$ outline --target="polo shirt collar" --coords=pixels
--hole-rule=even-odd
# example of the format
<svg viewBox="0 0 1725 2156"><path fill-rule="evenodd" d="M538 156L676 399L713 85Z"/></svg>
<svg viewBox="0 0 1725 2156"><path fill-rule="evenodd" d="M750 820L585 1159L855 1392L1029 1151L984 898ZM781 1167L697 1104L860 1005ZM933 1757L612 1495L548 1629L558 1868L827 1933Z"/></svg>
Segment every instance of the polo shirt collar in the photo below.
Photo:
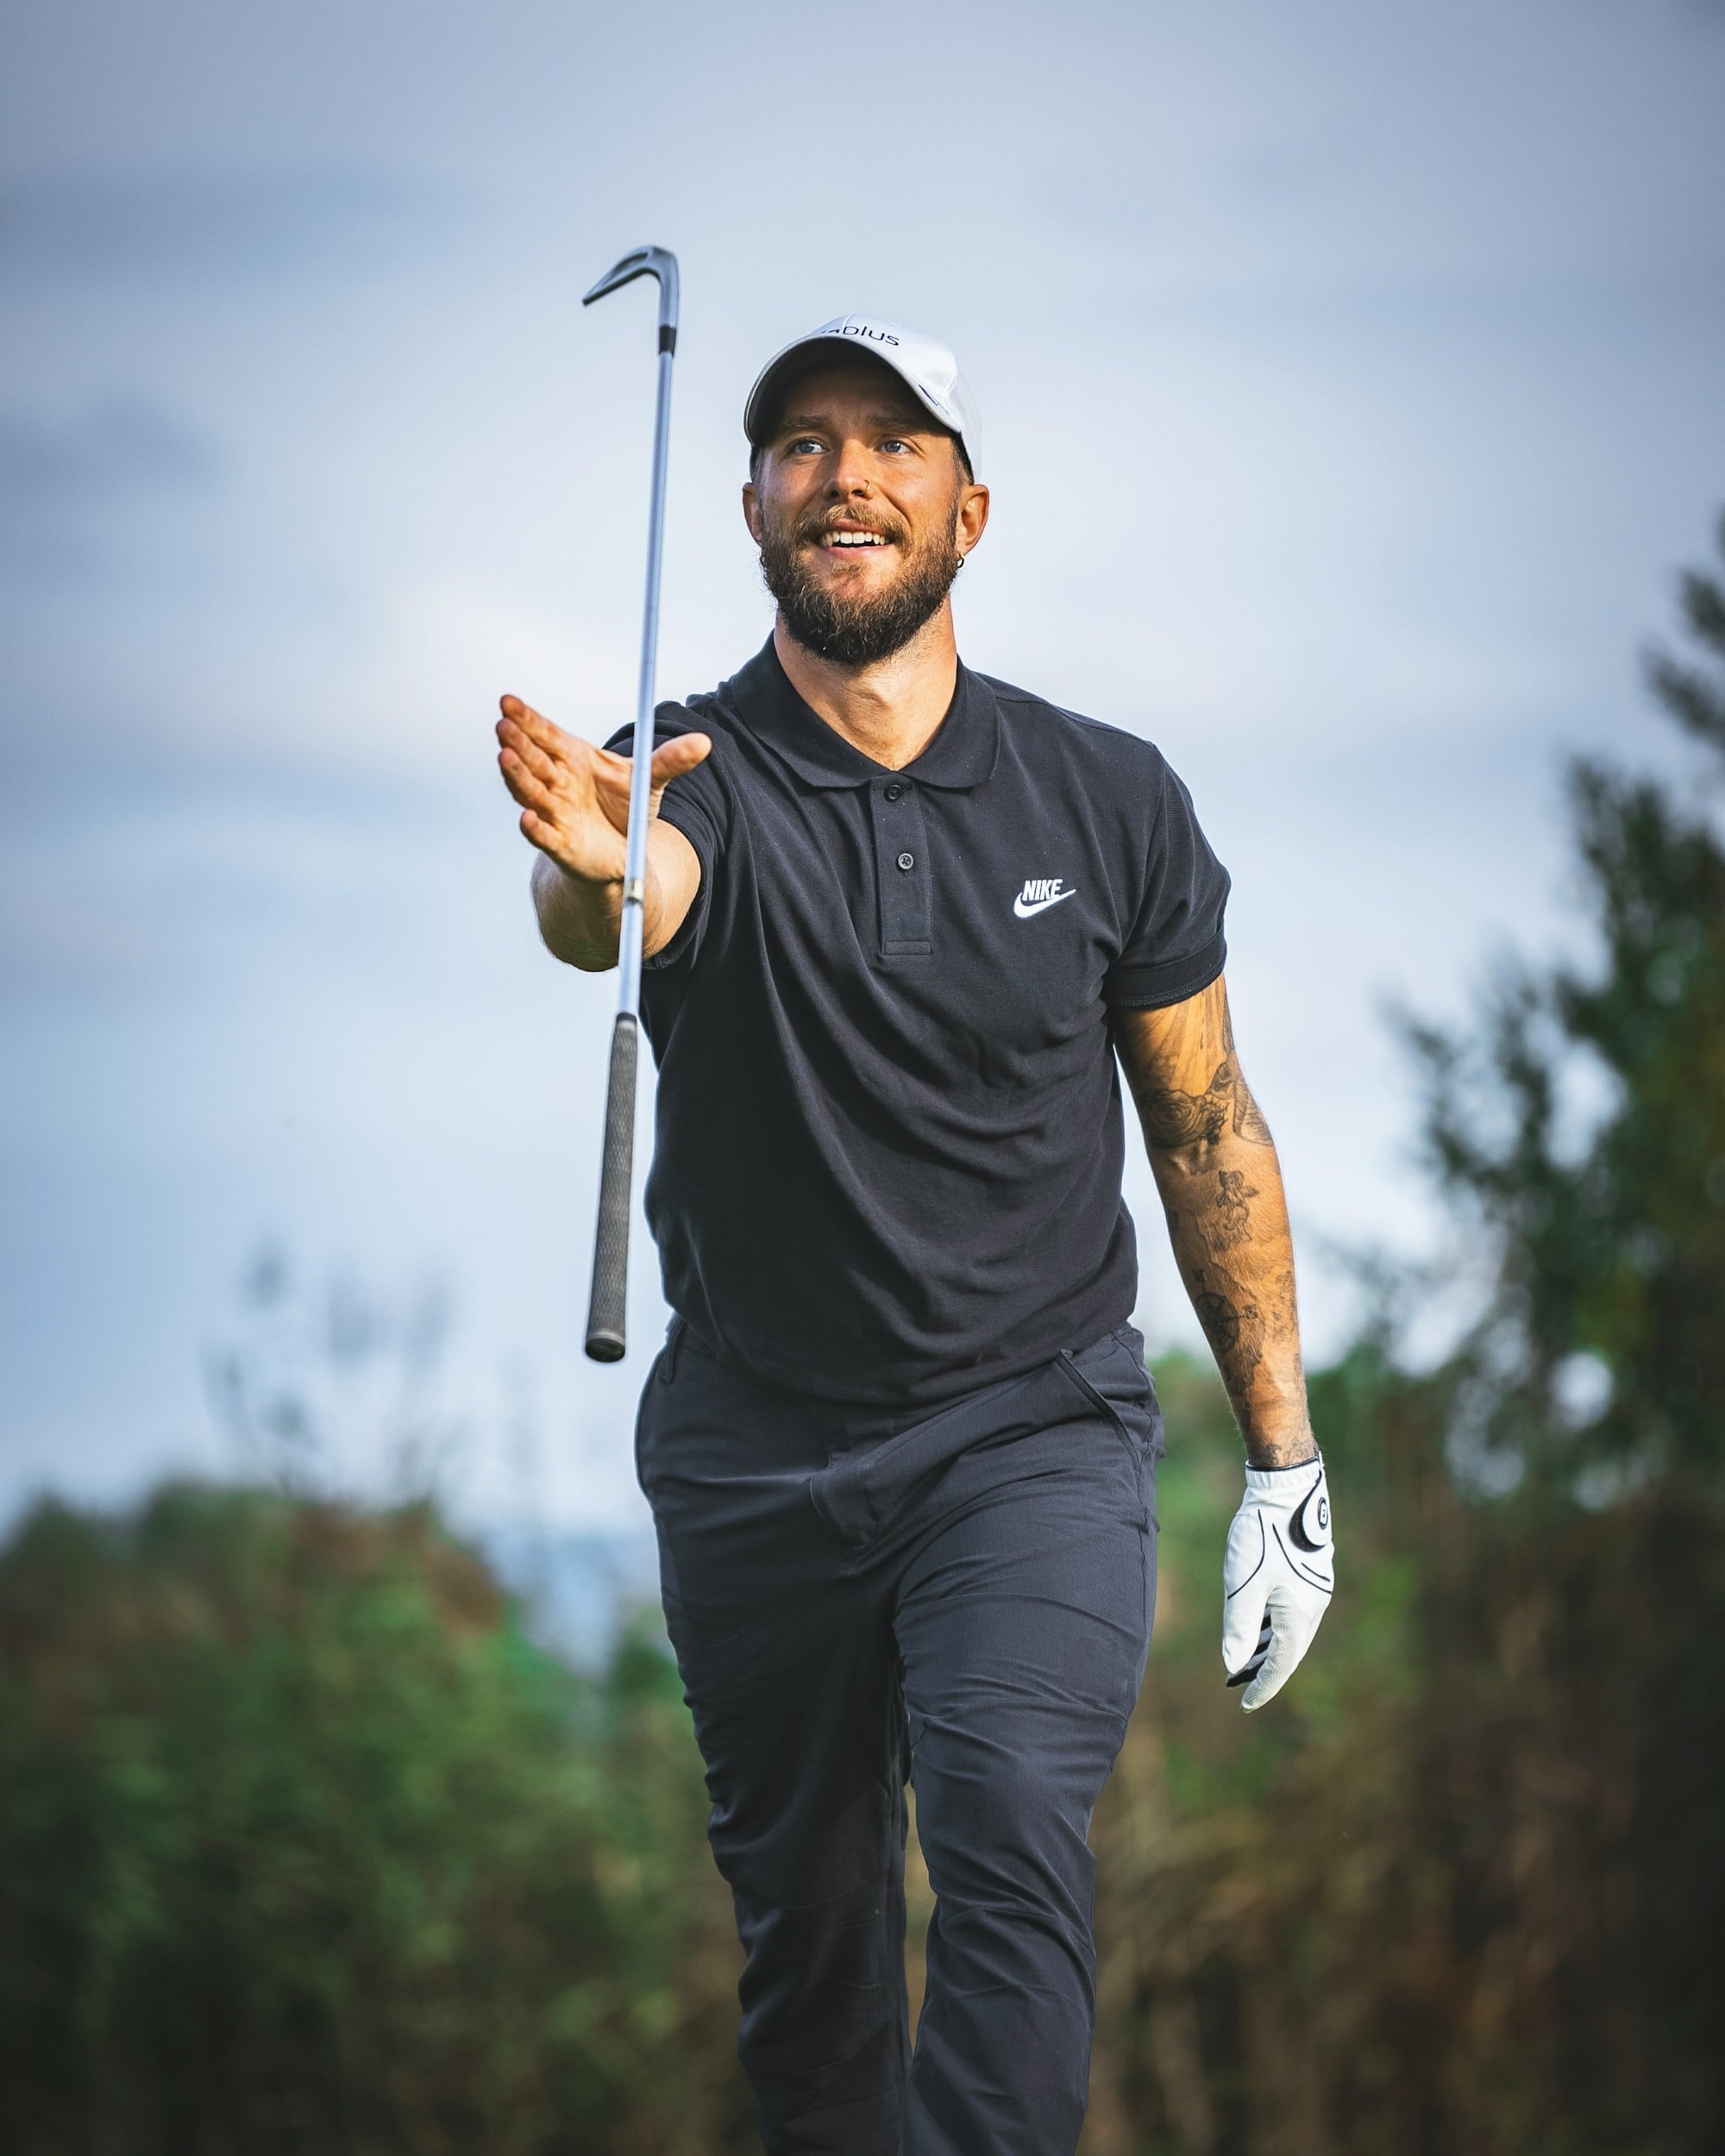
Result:
<svg viewBox="0 0 1725 2156"><path fill-rule="evenodd" d="M831 788L852 787L886 775L886 768L856 749L808 707L790 682L770 636L762 650L722 686L718 697L742 724L802 778L812 785ZM960 661L952 703L932 741L900 775L938 788L964 789L986 781L994 770L998 749L998 713L992 689L985 679L972 673Z"/></svg>

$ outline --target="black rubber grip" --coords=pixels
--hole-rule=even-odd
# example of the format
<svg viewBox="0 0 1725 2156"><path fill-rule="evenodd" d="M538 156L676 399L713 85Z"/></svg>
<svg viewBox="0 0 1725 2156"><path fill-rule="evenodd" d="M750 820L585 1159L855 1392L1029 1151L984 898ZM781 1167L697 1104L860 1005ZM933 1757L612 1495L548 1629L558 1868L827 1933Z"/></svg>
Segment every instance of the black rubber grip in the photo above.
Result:
<svg viewBox="0 0 1725 2156"><path fill-rule="evenodd" d="M670 352L674 356L677 342L677 329L675 324L661 324L658 332L658 349L661 354Z"/></svg>
<svg viewBox="0 0 1725 2156"><path fill-rule="evenodd" d="M635 1017L624 1012L616 1019L610 1065L593 1267L586 1344L586 1355L600 1363L613 1363L624 1357L626 1344L625 1313L632 1176L632 1155L637 1062L637 1027Z"/></svg>

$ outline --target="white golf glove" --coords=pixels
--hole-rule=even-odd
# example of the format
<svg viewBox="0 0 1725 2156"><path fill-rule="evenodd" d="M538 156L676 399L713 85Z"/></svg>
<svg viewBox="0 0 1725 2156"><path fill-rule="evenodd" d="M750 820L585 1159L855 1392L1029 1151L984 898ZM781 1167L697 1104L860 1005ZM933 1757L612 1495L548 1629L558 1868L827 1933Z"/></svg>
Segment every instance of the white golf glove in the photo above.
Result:
<svg viewBox="0 0 1725 2156"><path fill-rule="evenodd" d="M1225 1600L1222 1652L1229 1687L1245 1685L1242 1708L1252 1711L1273 1697L1300 1664L1328 1606L1333 1587L1333 1549L1329 1495L1321 1457L1291 1467L1271 1470L1246 1469L1246 1495L1230 1526L1224 1564Z"/></svg>

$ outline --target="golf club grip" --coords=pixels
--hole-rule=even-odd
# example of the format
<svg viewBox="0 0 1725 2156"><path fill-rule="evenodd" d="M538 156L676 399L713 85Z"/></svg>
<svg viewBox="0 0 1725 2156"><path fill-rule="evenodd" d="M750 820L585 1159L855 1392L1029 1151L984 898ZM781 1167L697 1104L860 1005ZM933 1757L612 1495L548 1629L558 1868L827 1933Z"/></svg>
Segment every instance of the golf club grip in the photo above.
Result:
<svg viewBox="0 0 1725 2156"><path fill-rule="evenodd" d="M601 1363L618 1362L626 1351L625 1313L637 1056L637 1022L633 1014L623 1011L616 1018L610 1065L594 1257L586 1344L588 1357Z"/></svg>

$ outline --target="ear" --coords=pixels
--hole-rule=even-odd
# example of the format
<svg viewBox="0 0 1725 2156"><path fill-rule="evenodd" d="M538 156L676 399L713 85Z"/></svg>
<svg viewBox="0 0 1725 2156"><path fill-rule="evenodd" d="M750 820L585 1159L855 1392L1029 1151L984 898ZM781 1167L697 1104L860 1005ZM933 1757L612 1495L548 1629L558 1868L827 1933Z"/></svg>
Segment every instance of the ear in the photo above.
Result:
<svg viewBox="0 0 1725 2156"><path fill-rule="evenodd" d="M763 539L763 523L758 491L754 481L745 482L742 491L742 505L746 523L755 543L759 546Z"/></svg>
<svg viewBox="0 0 1725 2156"><path fill-rule="evenodd" d="M961 552L967 556L981 539L988 521L990 498L988 487L968 481L962 486L957 519L957 538Z"/></svg>

